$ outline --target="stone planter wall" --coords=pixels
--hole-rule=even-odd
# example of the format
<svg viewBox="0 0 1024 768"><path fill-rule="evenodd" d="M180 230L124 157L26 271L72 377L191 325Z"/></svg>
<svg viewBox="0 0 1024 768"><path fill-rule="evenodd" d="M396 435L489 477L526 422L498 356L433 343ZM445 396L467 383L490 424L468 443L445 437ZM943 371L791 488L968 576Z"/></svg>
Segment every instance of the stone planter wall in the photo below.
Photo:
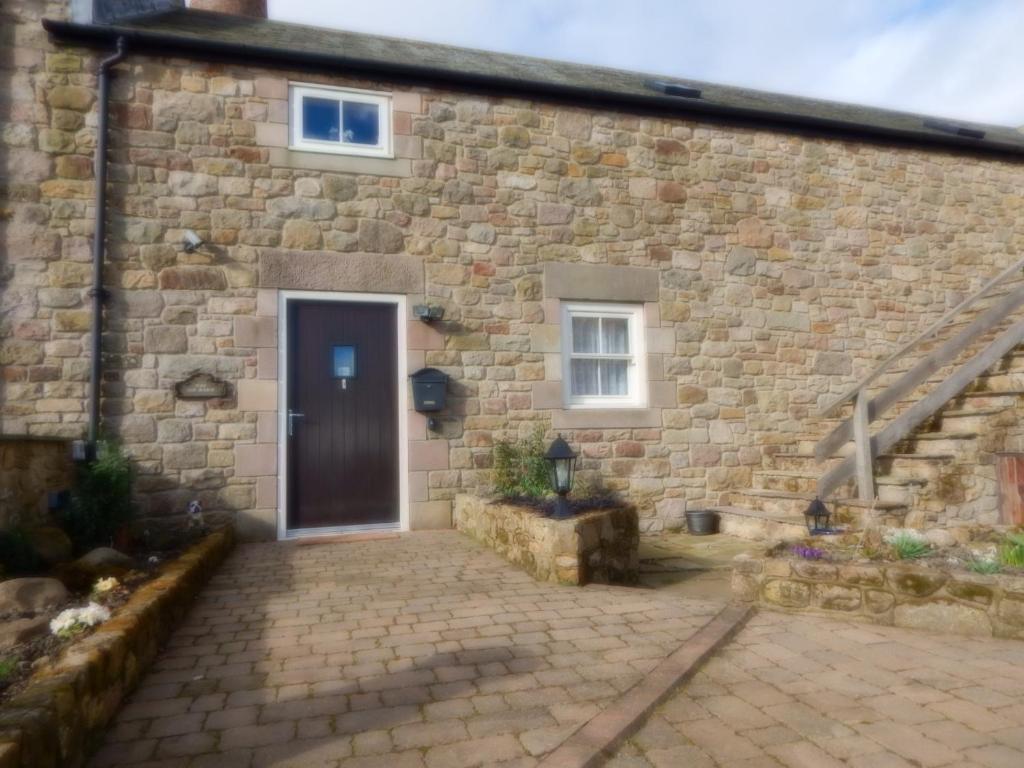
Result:
<svg viewBox="0 0 1024 768"><path fill-rule="evenodd" d="M227 528L209 535L165 568L160 576L141 587L112 618L87 637L69 647L54 663L39 670L27 688L0 709L0 768L71 768L82 765L101 737L104 728L155 657L158 650L182 618L195 596L234 545L234 530Z"/></svg>
<svg viewBox="0 0 1024 768"><path fill-rule="evenodd" d="M0 436L0 530L5 530L15 524L30 525L45 522L47 518L46 493L70 488L72 481L69 440L57 438L52 439L24 436Z"/></svg>
<svg viewBox="0 0 1024 768"><path fill-rule="evenodd" d="M531 508L487 500L469 495L458 495L455 501L455 527L496 551L508 560L522 567L538 580L579 586L591 582L629 584L637 582L639 533L637 510L631 506L595 510L583 513L567 520L555 520L544 517Z"/></svg>
<svg viewBox="0 0 1024 768"><path fill-rule="evenodd" d="M733 593L737 599L787 611L844 617L879 624L948 633L1024 639L1024 577L965 573L948 573L932 568L901 563L835 564L774 558L736 560L733 577Z"/></svg>

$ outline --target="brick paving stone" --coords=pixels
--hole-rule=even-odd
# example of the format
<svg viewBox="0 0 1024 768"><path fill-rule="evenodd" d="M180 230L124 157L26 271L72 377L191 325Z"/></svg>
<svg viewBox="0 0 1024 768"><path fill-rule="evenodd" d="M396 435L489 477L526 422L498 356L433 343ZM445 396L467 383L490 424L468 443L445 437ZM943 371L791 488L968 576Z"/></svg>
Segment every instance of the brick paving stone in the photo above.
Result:
<svg viewBox="0 0 1024 768"><path fill-rule="evenodd" d="M393 539L299 546L292 543L241 545L211 581L113 724L92 765L173 767L322 765L334 768L455 768L479 765L526 768L627 689L717 613L719 605L609 586L567 587L540 583L455 531L404 534Z"/></svg>
<svg viewBox="0 0 1024 768"><path fill-rule="evenodd" d="M881 627L868 628L815 617L789 616L764 612L753 618L689 683L672 695L608 761L609 768L652 768L689 766L804 768L1022 768L1024 764L1024 707L1019 702L1019 691L1024 689L1024 642L958 637L954 643L938 635Z"/></svg>

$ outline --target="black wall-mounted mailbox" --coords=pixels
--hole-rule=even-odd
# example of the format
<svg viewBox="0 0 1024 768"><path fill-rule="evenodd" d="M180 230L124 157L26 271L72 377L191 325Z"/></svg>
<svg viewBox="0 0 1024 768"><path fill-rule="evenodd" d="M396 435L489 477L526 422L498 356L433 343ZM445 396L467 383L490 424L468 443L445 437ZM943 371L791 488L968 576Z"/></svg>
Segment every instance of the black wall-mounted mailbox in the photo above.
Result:
<svg viewBox="0 0 1024 768"><path fill-rule="evenodd" d="M425 413L436 412L443 410L446 402L446 392L448 375L434 368L425 368L413 373L410 377L412 384L414 408L417 412Z"/></svg>

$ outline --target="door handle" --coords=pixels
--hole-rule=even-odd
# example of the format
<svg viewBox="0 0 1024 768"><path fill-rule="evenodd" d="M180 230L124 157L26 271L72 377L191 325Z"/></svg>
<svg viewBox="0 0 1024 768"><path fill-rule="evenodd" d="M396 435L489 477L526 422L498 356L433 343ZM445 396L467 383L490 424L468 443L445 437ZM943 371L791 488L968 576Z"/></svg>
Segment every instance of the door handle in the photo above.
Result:
<svg viewBox="0 0 1024 768"><path fill-rule="evenodd" d="M295 412L289 409L287 414L288 428L288 436L290 437L294 435L294 420L304 418L305 415L302 413Z"/></svg>

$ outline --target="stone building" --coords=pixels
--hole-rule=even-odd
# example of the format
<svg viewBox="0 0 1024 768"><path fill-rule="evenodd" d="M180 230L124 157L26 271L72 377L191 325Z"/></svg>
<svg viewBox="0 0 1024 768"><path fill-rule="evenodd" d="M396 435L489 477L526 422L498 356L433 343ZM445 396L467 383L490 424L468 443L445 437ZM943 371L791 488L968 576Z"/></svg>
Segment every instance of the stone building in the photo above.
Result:
<svg viewBox="0 0 1024 768"><path fill-rule="evenodd" d="M97 210L98 66L122 44L124 58L111 68L101 404L103 430L121 438L138 462L140 505L153 524L180 516L194 497L254 538L345 526L448 527L455 493L487 489L494 441L561 431L582 453L581 470L638 503L646 530L679 524L685 508L738 501L763 473L824 429L814 413L890 352L1018 257L1024 243L1023 136L1016 131L646 75L268 21L259 1L196 2L187 10L177 2L11 0L3 5L0 224L4 251L0 398L3 434L82 439L88 429L93 235ZM978 492L929 515L995 521L994 456L1019 447L1010 428L970 460L988 469L960 480ZM435 414L415 411L408 376L423 367L448 375L446 408ZM788 504L805 504L799 479L784 495Z"/></svg>

